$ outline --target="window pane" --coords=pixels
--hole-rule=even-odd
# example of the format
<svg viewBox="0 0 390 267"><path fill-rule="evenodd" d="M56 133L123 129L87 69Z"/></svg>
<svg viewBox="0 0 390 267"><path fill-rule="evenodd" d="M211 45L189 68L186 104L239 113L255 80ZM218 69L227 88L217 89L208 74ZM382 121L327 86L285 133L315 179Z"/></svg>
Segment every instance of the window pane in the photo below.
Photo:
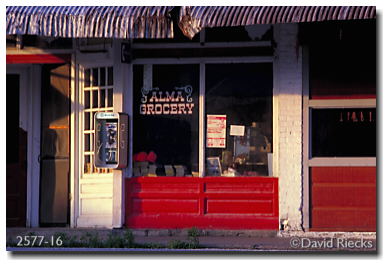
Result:
<svg viewBox="0 0 390 267"><path fill-rule="evenodd" d="M89 155L86 155L84 158L84 173L92 173L92 167L91 160Z"/></svg>
<svg viewBox="0 0 390 267"><path fill-rule="evenodd" d="M112 89L108 89L107 103L107 107L113 107L113 89L111 88Z"/></svg>
<svg viewBox="0 0 390 267"><path fill-rule="evenodd" d="M91 130L92 130L96 129L94 127L94 123L95 121L94 120L96 112L92 112L92 126Z"/></svg>
<svg viewBox="0 0 390 267"><path fill-rule="evenodd" d="M90 87L90 69L85 69L84 74L84 87Z"/></svg>
<svg viewBox="0 0 390 267"><path fill-rule="evenodd" d="M339 108L337 109L313 109L311 113L311 123L312 157L376 157L376 108Z"/></svg>
<svg viewBox="0 0 390 267"><path fill-rule="evenodd" d="M85 109L89 109L90 107L90 91L84 91L84 105Z"/></svg>
<svg viewBox="0 0 390 267"><path fill-rule="evenodd" d="M92 152L94 148L94 141L95 143L94 134L93 132L91 135L90 133L90 143L91 141L90 146Z"/></svg>
<svg viewBox="0 0 390 267"><path fill-rule="evenodd" d="M106 68L100 68L100 86L105 86L106 84Z"/></svg>
<svg viewBox="0 0 390 267"><path fill-rule="evenodd" d="M94 86L98 86L98 70L99 69L95 68L91 70L93 71L92 74L93 74L92 77L92 85Z"/></svg>
<svg viewBox="0 0 390 267"><path fill-rule="evenodd" d="M199 136L198 128L199 124L199 103L198 99L199 91L199 65L153 65L153 81L143 81L143 66L135 66L134 75L134 100L135 104L134 125L134 133L135 175L140 175L175 176L199 175L198 158Z"/></svg>
<svg viewBox="0 0 390 267"><path fill-rule="evenodd" d="M107 85L113 85L113 67L108 67L108 78Z"/></svg>
<svg viewBox="0 0 390 267"><path fill-rule="evenodd" d="M90 130L90 112L84 112L84 129L86 130Z"/></svg>
<svg viewBox="0 0 390 267"><path fill-rule="evenodd" d="M90 135L88 134L83 135L85 136L84 141L84 151L89 151L91 150L90 143Z"/></svg>
<svg viewBox="0 0 390 267"><path fill-rule="evenodd" d="M105 89L101 89L100 92L100 107L105 107L105 103L106 97Z"/></svg>
<svg viewBox="0 0 390 267"><path fill-rule="evenodd" d="M93 90L92 93L92 97L93 95L92 100L92 106L93 108L97 108L98 106L98 90Z"/></svg>
<svg viewBox="0 0 390 267"><path fill-rule="evenodd" d="M206 166L206 174L212 176L265 176L269 174L268 166L272 166L268 161L272 154L272 93L273 83L271 63L263 63L259 64L206 64Z"/></svg>

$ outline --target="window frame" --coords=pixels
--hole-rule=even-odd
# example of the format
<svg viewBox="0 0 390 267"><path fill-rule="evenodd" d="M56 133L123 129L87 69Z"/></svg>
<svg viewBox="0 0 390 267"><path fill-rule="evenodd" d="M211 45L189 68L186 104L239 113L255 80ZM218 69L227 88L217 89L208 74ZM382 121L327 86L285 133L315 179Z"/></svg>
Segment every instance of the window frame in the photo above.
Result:
<svg viewBox="0 0 390 267"><path fill-rule="evenodd" d="M376 108L376 99L320 99L322 100L314 99L307 99L308 118L308 122L309 126L308 131L309 142L308 155L308 167L317 166L376 166L376 157L313 157L312 154L312 109L324 109L347 108Z"/></svg>

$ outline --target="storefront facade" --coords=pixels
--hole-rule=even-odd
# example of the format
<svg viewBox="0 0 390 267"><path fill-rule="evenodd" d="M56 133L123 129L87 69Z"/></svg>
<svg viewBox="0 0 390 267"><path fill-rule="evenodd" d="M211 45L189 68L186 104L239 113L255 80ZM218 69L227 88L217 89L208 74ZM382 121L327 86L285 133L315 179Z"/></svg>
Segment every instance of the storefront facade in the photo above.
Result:
<svg viewBox="0 0 390 267"><path fill-rule="evenodd" d="M26 220L20 219L19 226L68 225L72 227L95 227L145 229L201 228L210 229L241 229L337 231L376 231L376 145L375 141L376 99L375 68L375 11L367 7L355 11L357 21L312 22L306 17L306 23L281 23L261 17L261 7L253 7L241 14L242 23L222 20L223 15L231 14L222 7L215 12L213 21L207 19L207 7L162 8L153 11L161 16L147 27L130 27L133 31L121 36L117 31L109 38L96 28L95 34L102 38L91 41L84 36L69 38L71 44L68 49L7 48L7 79L25 70L32 96L30 106L20 104L22 111L36 117L41 128L27 130L27 140L41 140L27 142L31 160L38 157L41 161L32 165L25 180L32 185L26 189ZM120 170L94 167L94 115L98 112L121 112L130 115L128 167ZM369 52L360 58L361 66L359 89L353 79L356 61L345 49L360 37L356 28L368 34ZM343 76L328 70L326 78L321 74L331 66L332 54L343 67L354 69ZM314 34L316 22L323 26L328 44L318 41ZM267 10L263 12L273 12L287 21L289 8ZM166 15L176 10L179 15L179 24ZM357 150L355 145L364 135L369 140ZM320 53L325 46L330 48L327 58ZM344 50L335 56L333 51L340 45ZM65 103L50 108L49 101ZM20 40L9 29L10 39ZM335 125L336 119L349 125ZM332 145L342 132L338 145ZM350 133L362 132L353 139ZM47 177L56 177L53 190L53 181ZM20 111L20 125L24 119ZM42 77L34 84L35 77ZM24 76L18 76L21 84Z"/></svg>

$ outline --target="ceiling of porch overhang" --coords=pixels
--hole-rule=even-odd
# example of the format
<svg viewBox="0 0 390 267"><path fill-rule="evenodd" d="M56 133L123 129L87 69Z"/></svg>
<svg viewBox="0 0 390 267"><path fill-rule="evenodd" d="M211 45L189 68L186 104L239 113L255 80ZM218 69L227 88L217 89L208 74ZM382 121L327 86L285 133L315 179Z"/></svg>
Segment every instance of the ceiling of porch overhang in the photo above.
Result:
<svg viewBox="0 0 390 267"><path fill-rule="evenodd" d="M6 9L6 34L23 34L44 36L51 37L74 38L120 38L124 39L137 38L173 38L173 22L169 13L174 7L162 6L155 7L151 6L8 6Z"/></svg>
<svg viewBox="0 0 390 267"><path fill-rule="evenodd" d="M209 27L244 26L250 25L261 24L293 23L304 22L313 22L337 20L372 19L376 17L376 8L373 6L187 6L181 8L180 12L179 25L185 36L191 38L204 28Z"/></svg>
<svg viewBox="0 0 390 267"><path fill-rule="evenodd" d="M176 22L172 13L174 6L122 6L118 7L106 6L11 6L6 9L7 26L6 24L6 34L22 34L69 38L119 38L123 39L144 38L154 39L161 38L174 38L174 23L177 23L186 37L192 38L205 27L212 27L247 26L247 25L287 23L310 22L337 20L370 19L376 18L376 8L372 6L189 6L177 7L179 14Z"/></svg>

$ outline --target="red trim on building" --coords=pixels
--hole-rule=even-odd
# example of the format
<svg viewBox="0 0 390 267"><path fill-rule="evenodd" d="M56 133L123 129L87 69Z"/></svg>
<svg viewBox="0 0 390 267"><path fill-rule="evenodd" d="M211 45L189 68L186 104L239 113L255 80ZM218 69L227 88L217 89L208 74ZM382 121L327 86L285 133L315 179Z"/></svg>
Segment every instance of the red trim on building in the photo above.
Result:
<svg viewBox="0 0 390 267"><path fill-rule="evenodd" d="M376 167L313 167L310 169L311 183L311 231L376 231Z"/></svg>
<svg viewBox="0 0 390 267"><path fill-rule="evenodd" d="M63 63L67 63L71 61L71 55L69 54L9 54L11 55L6 55L6 63L9 64L50 64Z"/></svg>
<svg viewBox="0 0 390 267"><path fill-rule="evenodd" d="M125 225L129 228L163 228L168 229L197 227L207 229L256 229L279 230L278 189L278 179L267 177L207 177L203 178L195 177L138 177L125 180L125 206L126 218Z"/></svg>

